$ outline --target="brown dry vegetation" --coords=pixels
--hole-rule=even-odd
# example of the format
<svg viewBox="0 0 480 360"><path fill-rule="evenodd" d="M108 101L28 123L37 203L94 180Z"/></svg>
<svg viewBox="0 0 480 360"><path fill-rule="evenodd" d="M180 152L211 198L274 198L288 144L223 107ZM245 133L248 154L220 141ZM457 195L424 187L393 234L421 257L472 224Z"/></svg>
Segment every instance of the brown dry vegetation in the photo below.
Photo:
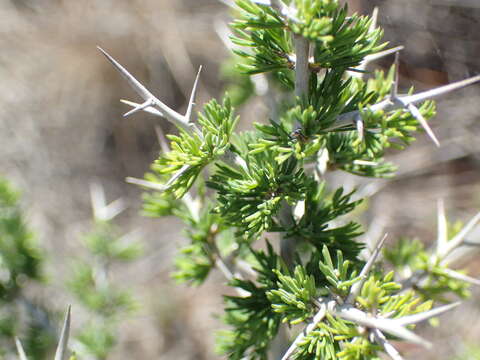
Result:
<svg viewBox="0 0 480 360"><path fill-rule="evenodd" d="M175 285L169 278L173 254L182 240L177 221L173 219L147 220L138 216L141 191L123 181L126 176L142 176L158 151L154 126L157 120L138 114L128 119L121 118L126 107L117 101L121 98L138 99L96 49L97 44L105 48L170 106L179 109L184 108L198 65L204 65L198 104L221 93L220 65L229 54L214 31L214 23L228 20L227 8L215 0L45 0L3 0L0 5L0 142L1 146L0 173L22 189L31 223L52 261L49 270L52 288L59 294L51 301L60 309L71 299L60 290L68 259L78 253L78 234L88 229L90 216L88 185L93 179L101 180L110 199L124 196L131 208L121 219L124 230L141 228L147 255L131 267L116 269L116 276L135 291L141 307L135 318L123 325L120 344L112 358L213 359L213 332L220 324L212 315L221 313L222 277L215 275L199 290ZM480 88L476 86L440 101L433 127L443 146L438 150L421 134L417 143L403 153L393 152L390 157L400 165L399 178L388 182L354 178L334 173L334 181L360 187L366 193L376 193L364 218L373 237L388 230L392 239L401 234L420 237L429 243L434 237L437 198L444 197L450 218L466 220L480 207L479 120ZM480 8L467 1L376 0L351 2L360 12L370 12L374 4L380 5L380 25L386 28L386 39L394 45L405 44L401 66L404 91L412 83L422 89L467 77L480 71L480 43L477 36L480 30ZM445 319L431 337L438 346L431 354L415 348L411 358L447 358L457 351L464 341L473 342L480 337L478 291L477 296ZM242 110L244 127L248 127L264 107L257 104L254 111ZM478 262L470 261L468 265L474 276L480 274ZM162 124L166 133L173 130L168 124ZM388 67L391 58L380 64Z"/></svg>

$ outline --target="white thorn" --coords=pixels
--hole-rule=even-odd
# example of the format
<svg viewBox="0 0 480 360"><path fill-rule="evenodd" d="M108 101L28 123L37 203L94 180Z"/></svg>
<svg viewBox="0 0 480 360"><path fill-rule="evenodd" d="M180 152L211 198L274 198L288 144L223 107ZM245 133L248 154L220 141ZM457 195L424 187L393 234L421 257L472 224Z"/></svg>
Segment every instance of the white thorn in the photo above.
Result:
<svg viewBox="0 0 480 360"><path fill-rule="evenodd" d="M364 60L367 64L371 62L379 59L383 57L387 56L391 54L397 53L405 48L403 47L405 46L398 46L396 47L378 52L379 53L374 53L366 56Z"/></svg>
<svg viewBox="0 0 480 360"><path fill-rule="evenodd" d="M402 317L394 320L397 323L402 326L405 326L418 323L440 315L460 305L460 302L450 304L446 305L420 313L415 314Z"/></svg>
<svg viewBox="0 0 480 360"><path fill-rule="evenodd" d="M360 72L356 71L348 71L349 75L353 77L362 78L364 74L362 71L366 69L368 64L378 58L379 57L375 58L373 56L381 53L377 53L375 54L371 54L364 57L363 61L354 69L360 70ZM371 18L371 23L368 32L371 33L375 30L377 26L378 14L378 7L375 7L372 13Z"/></svg>
<svg viewBox="0 0 480 360"><path fill-rule="evenodd" d="M70 331L71 313L71 306L68 306L68 307L64 323L55 355L54 360L67 360L68 347L69 335Z"/></svg>
<svg viewBox="0 0 480 360"><path fill-rule="evenodd" d="M440 143L436 136L429 125L427 121L423 116L416 106L411 103L407 105L407 107L410 112L417 120L424 129L429 137L430 137L437 147L440 147Z"/></svg>
<svg viewBox="0 0 480 360"><path fill-rule="evenodd" d="M440 257L444 257L447 255L457 247L460 246L466 236L477 224L480 220L480 212L479 212L470 220L454 238L447 242L447 243L444 248L440 254Z"/></svg>
<svg viewBox="0 0 480 360"><path fill-rule="evenodd" d="M462 88L480 81L480 75L479 75L463 80L443 86L439 87L419 93L403 97L403 100L407 103L415 103L448 93L449 92Z"/></svg>
<svg viewBox="0 0 480 360"><path fill-rule="evenodd" d="M114 218L124 211L127 207L127 205L125 201L121 198L119 198L107 205L104 209L104 220L106 221L110 220Z"/></svg>
<svg viewBox="0 0 480 360"><path fill-rule="evenodd" d="M364 139L364 123L362 118L359 114L355 119L355 123L360 141L363 141Z"/></svg>
<svg viewBox="0 0 480 360"><path fill-rule="evenodd" d="M363 268L359 275L360 280L352 285L350 293L345 301L348 303L353 303L360 292L364 284L367 279L370 272L384 244L388 234L385 234L381 240L377 243L369 259Z"/></svg>
<svg viewBox="0 0 480 360"><path fill-rule="evenodd" d="M362 311L350 306L344 307L336 311L337 316L364 326L372 328L376 328L382 331L398 337L404 340L427 347L431 347L430 343L398 323L398 319L385 319L372 317Z"/></svg>
<svg viewBox="0 0 480 360"><path fill-rule="evenodd" d="M469 283L473 285L480 286L480 280L458 272L447 268L442 270L448 276L457 280L463 281Z"/></svg>
<svg viewBox="0 0 480 360"><path fill-rule="evenodd" d="M330 160L328 149L326 147L321 149L320 150L317 155L317 159L316 168L320 174L321 175L323 176L326 172L328 168L328 164Z"/></svg>
<svg viewBox="0 0 480 360"><path fill-rule="evenodd" d="M134 77L119 63L111 56L104 50L98 46L97 47L112 64L115 68L127 81L134 90L142 97L144 101L154 98L153 94L148 91L138 80Z"/></svg>
<svg viewBox="0 0 480 360"><path fill-rule="evenodd" d="M133 109L124 114L123 117L127 117L137 112L144 110L149 107L153 107L152 106L154 103L152 99L150 99L144 102L144 103L137 106Z"/></svg>
<svg viewBox="0 0 480 360"><path fill-rule="evenodd" d="M20 341L16 336L15 338L15 342L17 350L19 357L20 360L28 360L28 359L25 352L23 347Z"/></svg>
<svg viewBox="0 0 480 360"><path fill-rule="evenodd" d="M191 165L183 165L168 181L165 185L165 186L167 189L179 178L187 171L191 168Z"/></svg>
<svg viewBox="0 0 480 360"><path fill-rule="evenodd" d="M190 192L188 192L183 196L182 201L189 211L192 217L198 221L200 217L200 215L202 204L201 200L197 197L193 197Z"/></svg>
<svg viewBox="0 0 480 360"><path fill-rule="evenodd" d="M396 52L395 56L394 65L394 75L392 87L391 86L390 98L393 99L397 98L398 93L399 73L399 52Z"/></svg>
<svg viewBox="0 0 480 360"><path fill-rule="evenodd" d="M165 118L165 116L162 112L151 106L141 110L154 115L155 115L159 117ZM140 106L142 105L131 101L130 101L122 99L120 101L123 103L135 108Z"/></svg>
<svg viewBox="0 0 480 360"><path fill-rule="evenodd" d="M101 220L103 219L104 209L106 205L106 198L103 186L97 182L91 182L90 185L90 197L93 214L94 218Z"/></svg>
<svg viewBox="0 0 480 360"><path fill-rule="evenodd" d="M105 56L115 68L127 81L134 90L142 97L144 101L150 100L156 106L164 113L167 119L176 125L184 129L188 132L192 131L191 130L185 117L178 113L173 110L165 104L158 99L149 91L132 75L121 65L112 57L105 51L101 48L97 47Z"/></svg>
<svg viewBox="0 0 480 360"><path fill-rule="evenodd" d="M106 198L103 186L99 183L93 181L90 185L90 195L93 213L94 218L98 220L104 221L108 221L112 219L126 209L126 204L122 199L118 199L109 204L106 203Z"/></svg>
<svg viewBox="0 0 480 360"><path fill-rule="evenodd" d="M404 49L404 47L402 46L398 46L393 48L385 50L365 56L361 64L356 67L356 69L362 71L360 72L352 71L348 71L349 75L353 77L355 77L362 78L367 67L369 63L394 53L398 53L400 51Z"/></svg>
<svg viewBox="0 0 480 360"><path fill-rule="evenodd" d="M377 166L379 165L378 162L376 162L365 160L357 159L352 162L355 164L365 166Z"/></svg>
<svg viewBox="0 0 480 360"><path fill-rule="evenodd" d="M165 191L169 189L173 184L179 178L187 171L191 168L191 165L184 165L169 179L167 183L163 185L149 181L141 179L130 177L126 177L126 182L159 191Z"/></svg>
<svg viewBox="0 0 480 360"><path fill-rule="evenodd" d="M375 6L372 12L371 19L372 21L369 29L369 33L371 33L376 30L378 20L379 8L376 6Z"/></svg>
<svg viewBox="0 0 480 360"><path fill-rule="evenodd" d="M155 129L157 136L158 141L161 149L163 153L168 153L170 150L167 139L166 138L161 127L159 126L155 126Z"/></svg>
<svg viewBox="0 0 480 360"><path fill-rule="evenodd" d="M416 94L401 96L397 96L394 100L389 97L381 101L366 108L368 111L375 112L379 110L384 110L384 111L397 109L426 100L433 97L441 95L446 93L472 84L480 81L480 75L464 80ZM360 111L357 110L339 115L332 126L323 131L330 131L352 125Z"/></svg>
<svg viewBox="0 0 480 360"><path fill-rule="evenodd" d="M326 314L327 310L327 305L321 302L319 310L314 317L311 323L309 323L305 329L299 334L283 356L282 356L281 360L285 360L289 359L296 349L301 341L312 331L315 329L318 324L322 321Z"/></svg>
<svg viewBox="0 0 480 360"><path fill-rule="evenodd" d="M127 177L126 180L127 183L138 185L144 187L155 190L160 191L164 191L167 189L164 185L141 179L131 177Z"/></svg>
<svg viewBox="0 0 480 360"><path fill-rule="evenodd" d="M191 121L191 116L192 110L195 100L196 93L199 79L202 70L202 66L200 66L192 89L191 96L189 101L187 110L185 116L186 121L189 122Z"/></svg>
<svg viewBox="0 0 480 360"><path fill-rule="evenodd" d="M389 342L381 331L377 329L372 329L372 333L374 337L376 342L382 346L387 354L394 360L403 360L403 358L393 345Z"/></svg>

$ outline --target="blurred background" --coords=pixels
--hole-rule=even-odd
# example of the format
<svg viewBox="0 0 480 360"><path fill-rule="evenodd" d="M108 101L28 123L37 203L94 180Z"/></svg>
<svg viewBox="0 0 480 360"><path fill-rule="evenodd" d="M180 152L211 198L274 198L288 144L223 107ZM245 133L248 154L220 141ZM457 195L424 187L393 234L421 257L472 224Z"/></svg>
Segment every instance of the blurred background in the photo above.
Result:
<svg viewBox="0 0 480 360"><path fill-rule="evenodd" d="M32 291L33 296L42 297L60 311L73 302L74 329L85 321L72 296L63 290L71 260L86 255L79 239L93 226L89 185L93 182L102 184L109 202L121 197L129 207L115 220L124 233L136 230L145 250L137 261L111 269L112 278L133 294L139 306L133 315L119 325L118 344L108 358L214 359L214 331L221 328L221 295L227 292L222 276L214 274L199 289L177 284L171 279L172 257L183 243L180 224L175 218L149 219L140 216L141 190L124 182L127 176L142 177L158 154L159 146L155 126L161 126L165 134L176 131L167 123L140 113L126 119L121 115L128 110L118 99L140 100L95 47L102 46L165 103L181 112L185 109L197 69L203 65L197 104L201 105L212 97L220 98L227 82L220 69L230 54L221 37L230 17L228 7L219 0L44 0L2 0L0 4L0 146L0 175L13 183L23 194L22 203L28 215L28 223L48 258L48 290ZM364 219L372 238L388 231L392 240L402 235L419 238L428 243L435 239L437 199L444 199L449 219L467 221L480 209L480 117L479 112L480 88L477 84L438 101L438 115L431 124L443 147L436 148L423 133L407 151L389 153L389 159L399 165L399 176L391 181L362 179L343 174L333 174L335 178L373 196ZM418 91L480 74L480 2L473 0L348 0L351 11L370 14L375 6L379 6L379 25L385 29L385 38L392 46L405 45L401 55L401 90L406 92L412 84ZM441 319L449 324L429 331L424 334L436 344L432 352L406 345L407 358L452 359L480 338L480 292L474 290L474 296L464 305ZM240 110L242 116L241 129L247 129L266 114L267 106L259 100ZM469 269L472 276L480 276L480 264L474 252L462 265ZM394 59L386 58L374 66L387 69ZM480 230L470 236L480 239Z"/></svg>

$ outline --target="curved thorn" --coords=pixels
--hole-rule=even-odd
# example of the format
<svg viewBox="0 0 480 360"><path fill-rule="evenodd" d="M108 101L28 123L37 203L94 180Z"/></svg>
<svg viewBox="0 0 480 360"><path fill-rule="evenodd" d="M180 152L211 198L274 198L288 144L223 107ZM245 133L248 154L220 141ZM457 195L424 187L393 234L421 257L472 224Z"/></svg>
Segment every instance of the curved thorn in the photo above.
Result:
<svg viewBox="0 0 480 360"><path fill-rule="evenodd" d="M190 120L192 110L195 100L196 93L199 79L202 70L202 66L200 66L194 83L191 94L187 110L185 116L187 123L191 121L191 118Z"/></svg>

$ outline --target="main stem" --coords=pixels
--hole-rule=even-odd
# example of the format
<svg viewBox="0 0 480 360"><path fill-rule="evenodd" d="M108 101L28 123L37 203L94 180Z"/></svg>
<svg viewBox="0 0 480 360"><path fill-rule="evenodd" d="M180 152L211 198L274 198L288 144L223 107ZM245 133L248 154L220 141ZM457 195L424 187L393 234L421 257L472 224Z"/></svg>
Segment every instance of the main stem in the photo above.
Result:
<svg viewBox="0 0 480 360"><path fill-rule="evenodd" d="M295 78L295 96L301 98L308 95L308 90L310 73L309 68L309 53L310 45L308 40L299 35L294 34L293 37L296 55ZM281 241L281 257L289 267L293 264L293 256L295 248L295 239L283 237ZM284 225L293 225L293 221L292 207L285 203L280 213L280 217ZM301 123L295 123L294 128L301 128Z"/></svg>
<svg viewBox="0 0 480 360"><path fill-rule="evenodd" d="M309 67L309 51L310 45L307 39L304 38L300 35L294 34L294 43L296 56L295 75L295 96L300 98L308 95L309 78L310 74Z"/></svg>
<svg viewBox="0 0 480 360"><path fill-rule="evenodd" d="M308 40L307 40L299 35L294 34L293 37L296 55L295 78L295 96L301 98L308 95L309 75L309 50L310 46ZM284 262L289 268L293 267L294 255L297 239L293 238L282 237L280 244L280 254ZM284 226L293 226L293 207L284 202L279 215L281 222ZM289 345L288 336L284 328L282 328L278 336L277 340L280 345L274 352L285 354L288 350ZM295 129L301 128L301 124L297 122L294 126Z"/></svg>

